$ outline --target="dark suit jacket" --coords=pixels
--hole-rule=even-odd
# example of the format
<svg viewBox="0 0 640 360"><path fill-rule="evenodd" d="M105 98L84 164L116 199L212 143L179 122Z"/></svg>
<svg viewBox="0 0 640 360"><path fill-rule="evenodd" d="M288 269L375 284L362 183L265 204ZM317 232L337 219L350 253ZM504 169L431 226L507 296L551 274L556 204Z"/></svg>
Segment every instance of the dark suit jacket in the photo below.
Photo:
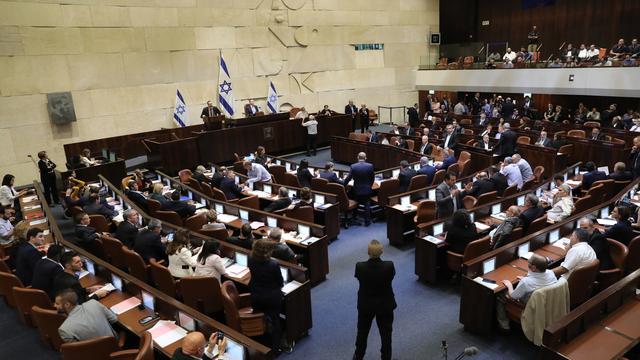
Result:
<svg viewBox="0 0 640 360"><path fill-rule="evenodd" d="M202 173L198 172L194 172L192 176L192 178L198 181L199 182L207 182L210 180Z"/></svg>
<svg viewBox="0 0 640 360"><path fill-rule="evenodd" d="M56 164L51 161L49 162L52 166L51 168L47 167L47 163L43 160L41 158L38 162L38 166L40 173L41 182L45 183L50 181L55 180L55 174L54 169L56 168Z"/></svg>
<svg viewBox="0 0 640 360"><path fill-rule="evenodd" d="M205 106L202 110L201 115L201 117L206 116L204 117L209 117L209 108ZM212 110L213 116L216 116L221 115L221 111L215 106L212 106Z"/></svg>
<svg viewBox="0 0 640 360"><path fill-rule="evenodd" d="M512 230L521 225L521 220L517 217L512 217L504 220L501 224L497 226L496 231L494 234L494 244L493 249L496 249L509 243L515 239L511 236Z"/></svg>
<svg viewBox="0 0 640 360"><path fill-rule="evenodd" d="M633 239L634 235L631 225L628 221L624 220L625 221L619 221L611 227L605 231L606 232L602 235L606 238L610 238L618 241L629 247L629 242Z"/></svg>
<svg viewBox="0 0 640 360"><path fill-rule="evenodd" d="M345 111L344 112L345 114L354 116L358 113L358 109L355 105L351 106L347 104L345 107Z"/></svg>
<svg viewBox="0 0 640 360"><path fill-rule="evenodd" d="M502 173L498 172L497 171L490 179L494 184L495 185L495 189L497 192L498 196L501 196L505 190L508 186L508 183L506 178Z"/></svg>
<svg viewBox="0 0 640 360"><path fill-rule="evenodd" d="M476 146L476 147L481 149L485 149L485 144L483 140L479 140ZM489 149L491 149L491 145L489 143Z"/></svg>
<svg viewBox="0 0 640 360"><path fill-rule="evenodd" d="M542 146L545 147L551 147L552 145L552 141L548 137L543 141ZM540 139L538 139L535 144L539 144L538 143Z"/></svg>
<svg viewBox="0 0 640 360"><path fill-rule="evenodd" d="M264 261L254 261L252 257L249 257L248 264L251 274L251 278L249 284L249 288L251 293L252 307L262 308L270 305L279 309L281 307L282 295L281 289L284 283L280 269L280 265L275 260L271 259Z"/></svg>
<svg viewBox="0 0 640 360"><path fill-rule="evenodd" d="M404 168L406 169L401 169L399 175L398 174L399 186L399 193L401 193L406 192L409 186L411 179L412 178L417 175L416 171L411 168Z"/></svg>
<svg viewBox="0 0 640 360"><path fill-rule="evenodd" d="M600 262L599 267L600 270L604 270L613 269L614 265L610 256L609 249L609 244L606 238L596 229L591 235L588 241L589 244L593 249L597 257Z"/></svg>
<svg viewBox="0 0 640 360"><path fill-rule="evenodd" d="M605 140L605 135L602 133L598 133L594 139L594 134L589 135L588 138L590 140Z"/></svg>
<svg viewBox="0 0 640 360"><path fill-rule="evenodd" d="M454 156L446 156L448 157L444 158L442 164L436 167L437 170L443 169L445 170L449 168L449 166L453 165L453 164L457 163L457 161Z"/></svg>
<svg viewBox="0 0 640 360"><path fill-rule="evenodd" d="M545 213L544 209L538 206L539 207L533 207L521 212L520 217L521 222L523 229L523 233L526 233L530 224L535 220L544 215Z"/></svg>
<svg viewBox="0 0 640 360"><path fill-rule="evenodd" d="M374 168L372 164L364 161L358 161L360 162L351 165L351 169L349 174L343 183L348 184L351 179L355 181L352 189L354 196L370 196L372 192L372 186L374 182L375 178L374 173Z"/></svg>
<svg viewBox="0 0 640 360"><path fill-rule="evenodd" d="M194 360L193 356L187 355L186 355L182 352L182 348L180 347L175 350L171 358L171 360ZM203 360L211 360L210 358L203 354L202 359Z"/></svg>
<svg viewBox="0 0 640 360"><path fill-rule="evenodd" d="M275 258L285 261L295 263L295 254L287 244L279 242L279 243L275 244L273 248L272 256Z"/></svg>
<svg viewBox="0 0 640 360"><path fill-rule="evenodd" d="M640 176L640 150L632 151L634 150L632 150L629 156L630 162L629 164L634 178Z"/></svg>
<svg viewBox="0 0 640 360"><path fill-rule="evenodd" d="M24 286L31 285L34 269L37 262L42 258L43 254L29 243L22 240L16 252L16 275L22 282Z"/></svg>
<svg viewBox="0 0 640 360"><path fill-rule="evenodd" d="M436 187L436 194L437 216L439 218L447 217L453 214L454 210L453 198L447 184L443 182ZM464 208L462 200L462 193L459 193L456 199L457 201L457 208L460 209Z"/></svg>
<svg viewBox="0 0 640 360"><path fill-rule="evenodd" d="M147 205L145 196L141 193L136 191L125 190L125 195L133 202L144 211L148 211L148 207Z"/></svg>
<svg viewBox="0 0 640 360"><path fill-rule="evenodd" d="M465 249L469 242L473 241L478 239L478 235L476 226L472 223L470 227L466 229L465 228L449 226L445 240L449 245L449 250L459 254L464 254Z"/></svg>
<svg viewBox="0 0 640 360"><path fill-rule="evenodd" d="M239 237L240 236L233 236L227 238L226 241L230 243L250 250L252 247L253 242L257 240L252 237L248 239Z"/></svg>
<svg viewBox="0 0 640 360"><path fill-rule="evenodd" d="M511 118L515 108L512 102L505 102L502 106L502 115L504 119L508 119Z"/></svg>
<svg viewBox="0 0 640 360"><path fill-rule="evenodd" d="M259 110L257 106L255 105L253 105L253 112L252 109L252 105L250 104L246 104L244 107L244 112L247 117L250 117L255 116L255 115Z"/></svg>
<svg viewBox="0 0 640 360"><path fill-rule="evenodd" d="M87 247L91 245L93 241L97 240L99 236L95 228L78 224L75 224L75 234L78 241L78 245L82 247Z"/></svg>
<svg viewBox="0 0 640 360"><path fill-rule="evenodd" d="M437 171L435 167L429 165L425 165L420 168L416 173L416 175L427 175L427 184L431 184L433 180L434 176L436 172Z"/></svg>
<svg viewBox="0 0 640 360"><path fill-rule="evenodd" d="M411 127L417 127L419 123L419 115L417 109L414 107L410 107L407 111L407 115L408 113L409 120L408 120Z"/></svg>
<svg viewBox="0 0 640 360"><path fill-rule="evenodd" d="M510 156L515 153L517 136L515 132L511 130L508 130L503 132L496 146L497 152L500 156Z"/></svg>
<svg viewBox="0 0 640 360"><path fill-rule="evenodd" d="M136 252L148 263L151 258L154 258L156 261L165 260L165 263L168 263L168 259L165 245L161 241L161 235L149 230L145 230L140 232L139 232L135 242L134 251Z"/></svg>
<svg viewBox="0 0 640 360"><path fill-rule="evenodd" d="M458 139L458 133L457 133L454 131L451 135L451 137L448 144L448 148L451 149L455 149L457 145ZM442 141L442 145L444 148L447 135L446 136L443 132Z"/></svg>
<svg viewBox="0 0 640 360"><path fill-rule="evenodd" d="M413 127L407 127L403 129L405 130L401 130L401 134L411 136L415 135L415 129L414 131Z"/></svg>
<svg viewBox="0 0 640 360"><path fill-rule="evenodd" d="M609 178L614 180L615 181L627 181L632 180L632 176L631 172L627 171L622 171L624 172L614 172L609 174Z"/></svg>
<svg viewBox="0 0 640 360"><path fill-rule="evenodd" d="M32 281L32 288L39 289L47 293L49 297L53 299L55 295L53 291L54 280L58 274L64 272L63 267L59 263L47 258L41 258L36 264L34 270Z"/></svg>
<svg viewBox="0 0 640 360"><path fill-rule="evenodd" d="M160 203L161 209L165 209L168 205L170 201L167 197L161 194L156 193L152 193L149 197L150 199L158 201Z"/></svg>
<svg viewBox="0 0 640 360"><path fill-rule="evenodd" d="M231 179L227 177L226 177L221 181L220 186L220 190L223 191L227 199L227 200L231 200L239 198L241 195L242 189L237 185L235 183L234 179Z"/></svg>
<svg viewBox="0 0 640 360"><path fill-rule="evenodd" d="M594 171L583 174L582 185L582 189L584 190L588 190L594 182L601 180L605 180L607 179L607 175L603 172L602 171L594 170Z"/></svg>
<svg viewBox="0 0 640 360"><path fill-rule="evenodd" d="M216 171L212 176L211 181L210 179L211 186L220 189L221 183L222 179L223 181L224 176L220 171Z"/></svg>
<svg viewBox="0 0 640 360"><path fill-rule="evenodd" d="M392 261L384 261L379 258L356 263L355 276L358 280L360 285L358 292L358 310L373 311L381 309L392 310L397 306L392 286L392 282L395 275L395 269Z"/></svg>
<svg viewBox="0 0 640 360"><path fill-rule="evenodd" d="M358 111L358 116L360 120L361 123L369 123L369 113L368 108L359 108Z"/></svg>
<svg viewBox="0 0 640 360"><path fill-rule="evenodd" d="M126 246L130 249L134 249L134 244L138 234L138 230L136 226L125 220L119 224L116 230L115 237L119 240Z"/></svg>
<svg viewBox="0 0 640 360"><path fill-rule="evenodd" d="M68 289L72 289L77 295L79 304L89 300L88 295L86 291L81 285L78 278L75 276L63 271L64 272L59 273L54 280L53 287L53 296L63 290ZM97 298L95 295L91 298Z"/></svg>
<svg viewBox="0 0 640 360"><path fill-rule="evenodd" d="M272 212L286 208L292 203L291 199L287 197L288 198L279 198L270 203L266 208L265 206L264 211L268 212Z"/></svg>
<svg viewBox="0 0 640 360"><path fill-rule="evenodd" d="M423 146L421 142L418 146L417 151L425 155L431 155L432 151L433 151L434 145L430 143L425 146L423 150Z"/></svg>
<svg viewBox="0 0 640 360"><path fill-rule="evenodd" d="M321 171L320 173L320 177L329 181L329 183L337 183L343 185L344 185L344 182L340 179L338 177L333 171Z"/></svg>
<svg viewBox="0 0 640 360"><path fill-rule="evenodd" d="M306 187L311 188L311 180L313 176L309 170L310 169L306 169L298 168L297 173L297 178L299 183L301 187Z"/></svg>
<svg viewBox="0 0 640 360"><path fill-rule="evenodd" d="M469 195L477 198L481 195L495 190L495 183L488 179L479 179L472 184L472 189L465 193L465 195Z"/></svg>
<svg viewBox="0 0 640 360"><path fill-rule="evenodd" d="M118 212L114 210L108 208L104 205L100 203L91 203L84 206L83 209L87 214L92 215L96 214L97 215L103 215L107 220L111 220L114 217L118 215Z"/></svg>

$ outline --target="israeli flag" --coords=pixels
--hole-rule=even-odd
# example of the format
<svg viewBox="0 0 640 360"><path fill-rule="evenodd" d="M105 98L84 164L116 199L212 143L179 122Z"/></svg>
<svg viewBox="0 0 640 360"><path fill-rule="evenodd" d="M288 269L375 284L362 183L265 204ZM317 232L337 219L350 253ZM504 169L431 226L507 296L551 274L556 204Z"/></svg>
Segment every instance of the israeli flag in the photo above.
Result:
<svg viewBox="0 0 640 360"><path fill-rule="evenodd" d="M231 80L227 65L223 58L222 54L220 54L220 60L219 83L219 104L221 107L223 112L227 114L229 117L233 117L234 113L234 97L232 91L232 87Z"/></svg>
<svg viewBox="0 0 640 360"><path fill-rule="evenodd" d="M185 102L181 93L177 89L176 98L176 103L174 112L173 119L176 124L181 127L186 127L189 122L187 114L187 107Z"/></svg>
<svg viewBox="0 0 640 360"><path fill-rule="evenodd" d="M267 104L272 113L277 113L278 105L278 97L277 92L273 83L270 81L268 92Z"/></svg>

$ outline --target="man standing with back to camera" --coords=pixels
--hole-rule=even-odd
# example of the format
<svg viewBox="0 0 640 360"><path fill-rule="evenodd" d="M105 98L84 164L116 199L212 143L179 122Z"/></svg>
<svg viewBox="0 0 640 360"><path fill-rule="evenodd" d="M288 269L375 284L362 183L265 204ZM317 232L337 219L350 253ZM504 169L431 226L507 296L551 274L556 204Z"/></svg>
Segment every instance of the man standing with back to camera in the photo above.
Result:
<svg viewBox="0 0 640 360"><path fill-rule="evenodd" d="M383 246L378 240L372 240L368 246L369 260L356 263L355 276L360 284L358 295L358 317L356 347L353 360L362 360L366 352L367 340L372 321L375 317L381 338L381 360L390 360L392 352L392 336L393 310L397 307L392 286L392 281L395 275L395 269L392 261L383 261L380 257L383 252Z"/></svg>

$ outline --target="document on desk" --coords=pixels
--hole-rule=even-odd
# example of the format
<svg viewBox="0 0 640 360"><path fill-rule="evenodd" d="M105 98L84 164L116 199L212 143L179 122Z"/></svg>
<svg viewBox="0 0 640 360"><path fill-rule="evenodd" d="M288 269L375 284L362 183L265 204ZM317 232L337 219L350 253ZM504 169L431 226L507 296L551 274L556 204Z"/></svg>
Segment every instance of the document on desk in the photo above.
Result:
<svg viewBox="0 0 640 360"><path fill-rule="evenodd" d="M429 235L422 237L422 239L430 242L434 244L438 245L444 242L444 240L440 239L430 235Z"/></svg>
<svg viewBox="0 0 640 360"><path fill-rule="evenodd" d="M109 293L117 289L110 283L107 283L98 290L88 295L89 298L97 292L103 290L108 292Z"/></svg>
<svg viewBox="0 0 640 360"><path fill-rule="evenodd" d="M530 259L533 254L533 252L527 252L525 253L520 255L520 257L525 259L528 260Z"/></svg>
<svg viewBox="0 0 640 360"><path fill-rule="evenodd" d="M119 223L124 221L123 214L123 212L119 212L119 214L113 218L113 220Z"/></svg>
<svg viewBox="0 0 640 360"><path fill-rule="evenodd" d="M141 301L137 298L135 297L131 297L117 304L112 306L110 309L117 315L119 315L139 305Z"/></svg>
<svg viewBox="0 0 640 360"><path fill-rule="evenodd" d="M571 180L567 180L565 183L569 185L569 186L573 188L581 185L582 183L581 181Z"/></svg>
<svg viewBox="0 0 640 360"><path fill-rule="evenodd" d="M417 206L411 204L407 205L405 205L397 204L393 206L393 208L401 211L404 212L416 211L417 210Z"/></svg>
<svg viewBox="0 0 640 360"><path fill-rule="evenodd" d="M255 230L265 226L266 225L262 222L254 221L250 223L250 226L252 230Z"/></svg>
<svg viewBox="0 0 640 360"><path fill-rule="evenodd" d="M148 331L152 336L154 342L159 346L163 348L168 346L185 337L188 331L181 327L176 325L174 321L160 320L151 328Z"/></svg>
<svg viewBox="0 0 640 360"><path fill-rule="evenodd" d="M247 274L249 273L249 268L236 263L226 268L226 270L227 274L231 275L231 276L239 278L243 277Z"/></svg>
<svg viewBox="0 0 640 360"><path fill-rule="evenodd" d="M476 222L474 223L478 231L484 231L490 228L490 226L480 222Z"/></svg>
<svg viewBox="0 0 640 360"><path fill-rule="evenodd" d="M612 219L597 219L597 223L600 225L607 226L612 226L616 224L616 220Z"/></svg>
<svg viewBox="0 0 640 360"><path fill-rule="evenodd" d="M26 203L28 203L34 201L38 199L37 195L30 195L32 196L27 196L23 198L23 202Z"/></svg>
<svg viewBox="0 0 640 360"><path fill-rule="evenodd" d="M315 237L310 237L304 240L300 241L300 243L307 246L313 244L315 242L320 240L319 238Z"/></svg>
<svg viewBox="0 0 640 360"><path fill-rule="evenodd" d="M318 209L325 209L329 207L334 204L328 203L323 204L315 203L314 202L314 207Z"/></svg>
<svg viewBox="0 0 640 360"><path fill-rule="evenodd" d="M37 220L30 221L32 222L28 223L33 226L33 225L37 225L42 224L47 222L47 219L45 218Z"/></svg>
<svg viewBox="0 0 640 360"><path fill-rule="evenodd" d="M218 214L217 216L217 220L224 223L229 223L234 221L238 219L238 217L233 215L227 214Z"/></svg>
<svg viewBox="0 0 640 360"><path fill-rule="evenodd" d="M481 277L477 277L473 280L476 282L492 290L495 290L499 285L496 283L491 283L483 281L483 278Z"/></svg>
<svg viewBox="0 0 640 360"><path fill-rule="evenodd" d="M290 293L301 286L302 286L302 283L295 281L291 281L283 286L282 291L283 294L286 295Z"/></svg>
<svg viewBox="0 0 640 360"><path fill-rule="evenodd" d="M570 242L570 239L565 237L563 237L554 242L552 245L560 248L564 250L566 250L566 249Z"/></svg>
<svg viewBox="0 0 640 360"><path fill-rule="evenodd" d="M24 206L23 211L28 211L38 209L42 208L41 207L41 205L33 205L29 206Z"/></svg>
<svg viewBox="0 0 640 360"><path fill-rule="evenodd" d="M503 212L500 213L491 215L491 217L495 218L499 220L504 221L506 218L506 214Z"/></svg>
<svg viewBox="0 0 640 360"><path fill-rule="evenodd" d="M90 272L86 270L82 269L84 270L81 270L81 271L77 273L78 277L78 279L80 279L89 274L90 274Z"/></svg>

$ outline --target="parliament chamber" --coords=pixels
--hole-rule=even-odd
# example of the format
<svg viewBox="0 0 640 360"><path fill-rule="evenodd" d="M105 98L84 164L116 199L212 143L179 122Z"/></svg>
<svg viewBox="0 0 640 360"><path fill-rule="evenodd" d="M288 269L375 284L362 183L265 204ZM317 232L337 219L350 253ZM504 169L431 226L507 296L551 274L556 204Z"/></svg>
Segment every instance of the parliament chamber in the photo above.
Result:
<svg viewBox="0 0 640 360"><path fill-rule="evenodd" d="M0 192L0 359L148 359L255 360L280 358L303 359L640 359L640 128L640 45L637 40L640 1L598 2L594 0L510 1L505 0L293 1L0 0L0 110L0 163L3 177Z"/></svg>

